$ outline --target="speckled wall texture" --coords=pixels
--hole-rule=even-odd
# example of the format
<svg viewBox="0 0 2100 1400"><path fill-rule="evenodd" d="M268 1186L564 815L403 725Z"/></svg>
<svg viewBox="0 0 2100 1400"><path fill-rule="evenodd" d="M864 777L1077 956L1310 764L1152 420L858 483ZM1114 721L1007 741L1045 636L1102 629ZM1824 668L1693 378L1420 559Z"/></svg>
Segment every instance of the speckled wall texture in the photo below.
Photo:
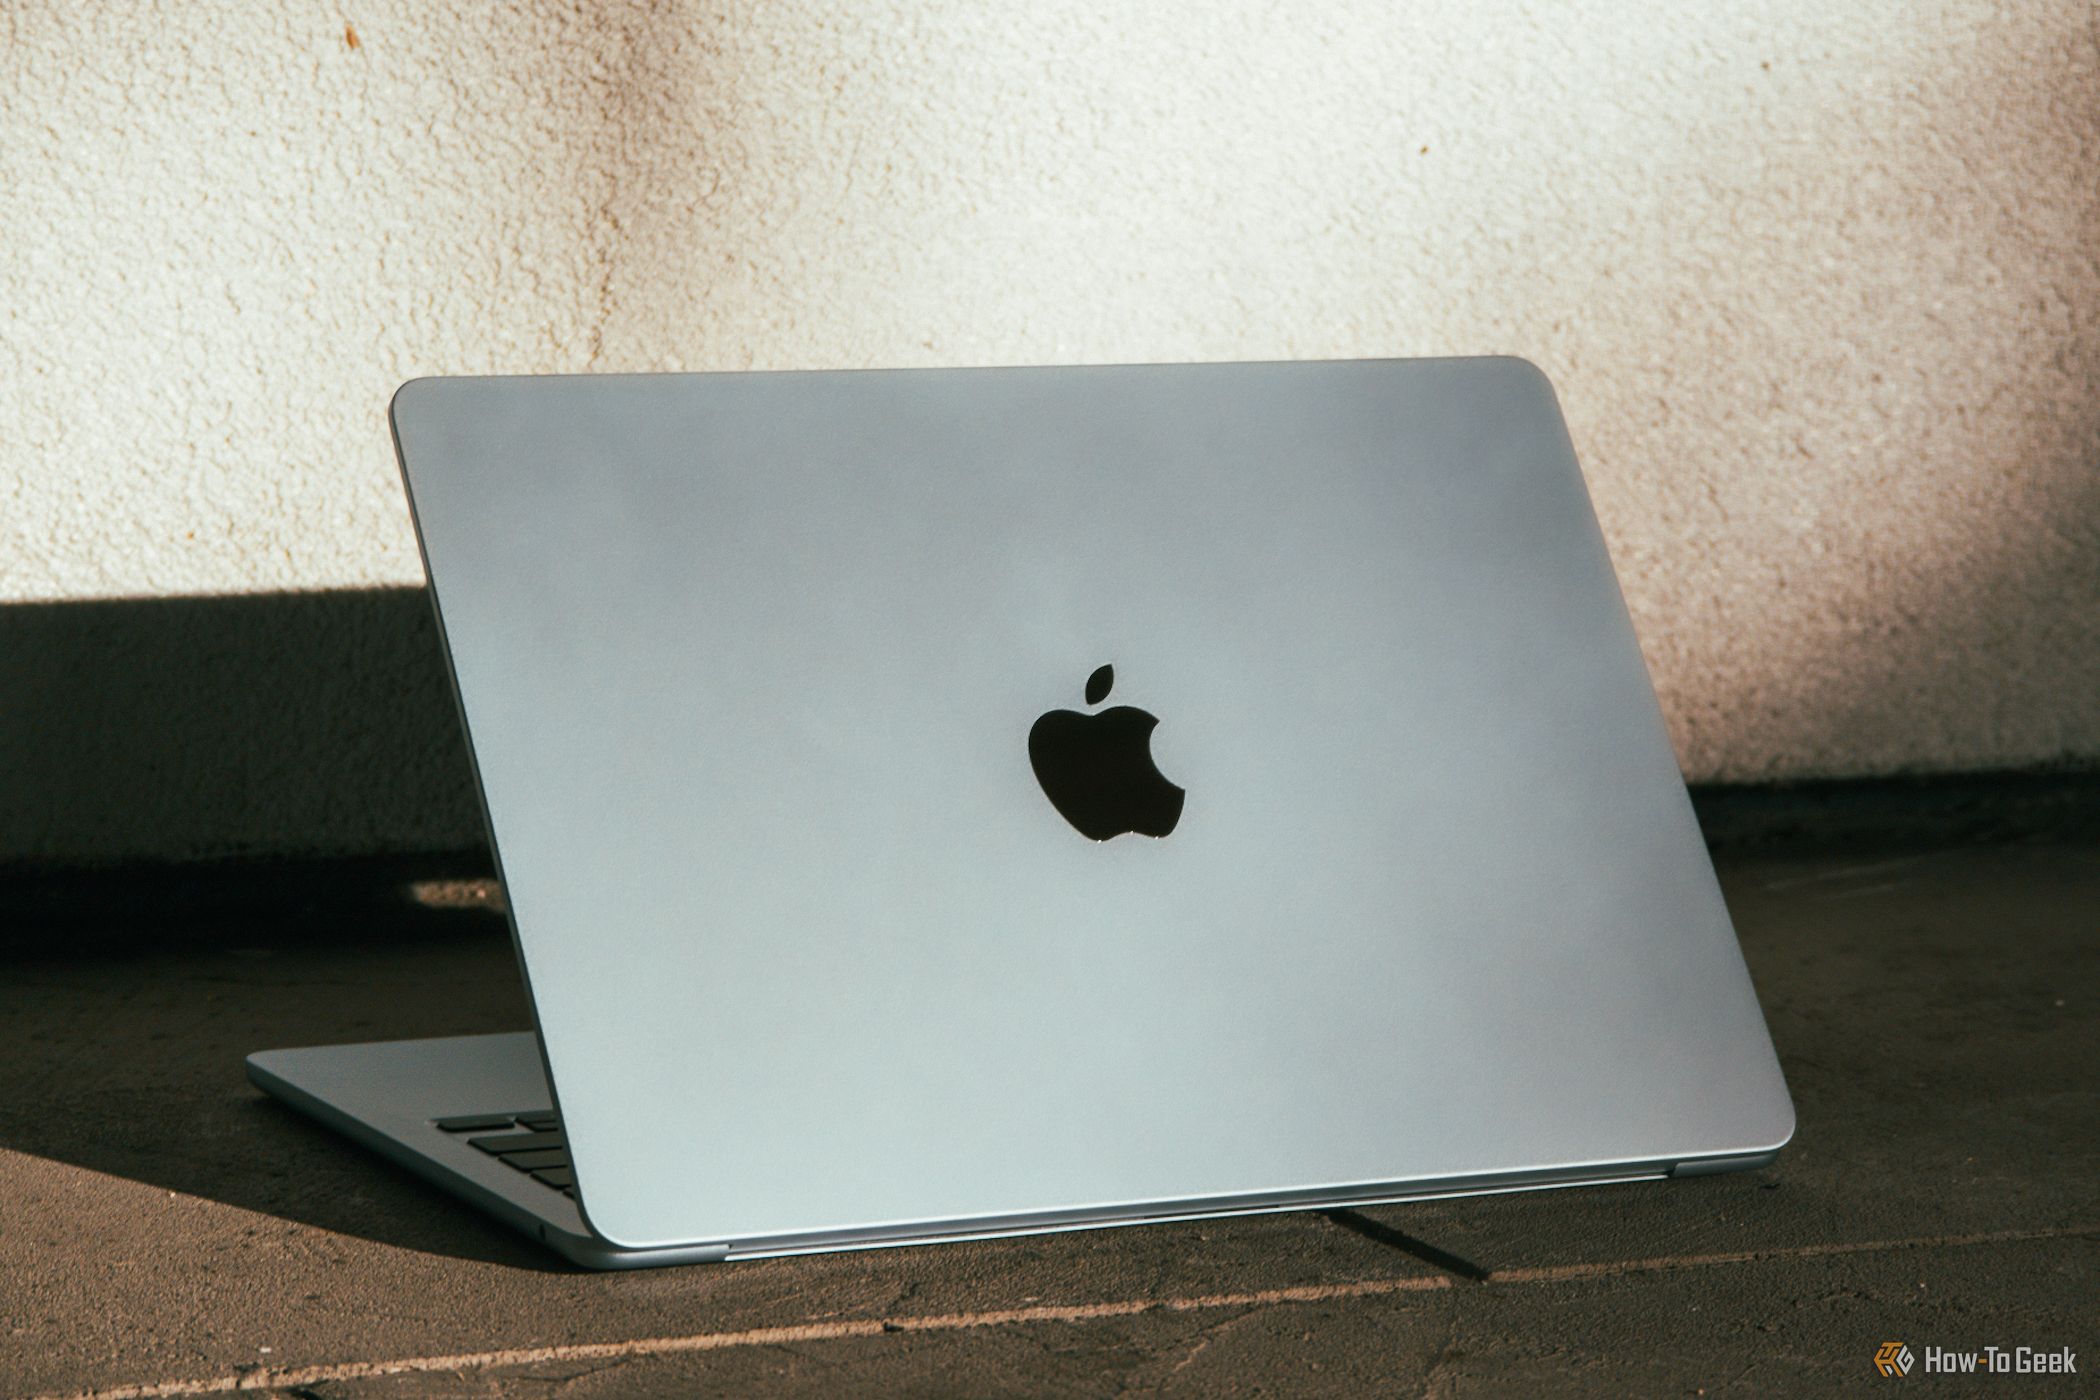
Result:
<svg viewBox="0 0 2100 1400"><path fill-rule="evenodd" d="M1689 776L1732 780L1992 768L2100 756L2100 23L2091 2L1343 5L777 3L484 6L12 2L0 7L0 481L0 862L460 846L476 834L428 635L397 600L420 572L383 425L385 399L402 378L431 373L1522 353L1557 380Z"/></svg>

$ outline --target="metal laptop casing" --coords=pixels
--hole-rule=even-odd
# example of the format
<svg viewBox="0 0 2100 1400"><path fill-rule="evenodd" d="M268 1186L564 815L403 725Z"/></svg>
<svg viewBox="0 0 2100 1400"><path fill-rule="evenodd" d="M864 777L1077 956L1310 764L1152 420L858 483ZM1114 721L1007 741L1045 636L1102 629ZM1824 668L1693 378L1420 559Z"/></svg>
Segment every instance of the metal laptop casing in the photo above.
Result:
<svg viewBox="0 0 2100 1400"><path fill-rule="evenodd" d="M425 380L404 386L392 419L588 1229L617 1247L866 1242L960 1232L972 1222L1143 1217L1246 1199L1361 1198L1369 1186L1573 1177L1624 1164L1758 1155L1792 1133L1793 1113L1551 387L1518 359ZM1067 825L1041 791L1027 753L1046 710L1133 705L1159 717L1152 751L1187 794L1179 828L1096 843ZM1115 687L1088 707L1087 677L1104 663Z"/></svg>

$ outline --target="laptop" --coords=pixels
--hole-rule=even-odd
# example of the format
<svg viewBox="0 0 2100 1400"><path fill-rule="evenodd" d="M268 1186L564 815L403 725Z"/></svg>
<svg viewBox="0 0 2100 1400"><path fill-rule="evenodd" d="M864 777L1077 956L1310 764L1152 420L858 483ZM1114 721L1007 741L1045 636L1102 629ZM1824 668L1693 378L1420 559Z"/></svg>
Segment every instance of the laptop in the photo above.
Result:
<svg viewBox="0 0 2100 1400"><path fill-rule="evenodd" d="M1552 390L1528 362L1486 359L414 380L395 395L391 420L535 1022L532 1032L266 1051L246 1061L260 1088L590 1267L634 1267L1705 1173L1765 1165L1792 1134L1793 1110Z"/></svg>

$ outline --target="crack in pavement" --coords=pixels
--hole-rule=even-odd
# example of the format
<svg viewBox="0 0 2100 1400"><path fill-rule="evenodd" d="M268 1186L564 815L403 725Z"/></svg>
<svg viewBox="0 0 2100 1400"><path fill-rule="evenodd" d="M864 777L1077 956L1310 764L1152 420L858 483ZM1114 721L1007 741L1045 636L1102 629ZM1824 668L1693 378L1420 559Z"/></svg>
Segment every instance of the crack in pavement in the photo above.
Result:
<svg viewBox="0 0 2100 1400"><path fill-rule="evenodd" d="M1091 1304L1055 1305L952 1314L789 1325L726 1332L496 1350L369 1362L348 1362L286 1368L256 1367L214 1377L123 1386L50 1395L38 1400L164 1400L174 1397L295 1388L334 1381L564 1361L655 1356L803 1342L878 1337L888 1333L943 1332L1043 1322L1077 1323L1157 1312L1185 1312L1339 1300L1449 1288L1450 1280L1440 1274L1335 1284L1313 1285L1177 1298L1117 1300Z"/></svg>

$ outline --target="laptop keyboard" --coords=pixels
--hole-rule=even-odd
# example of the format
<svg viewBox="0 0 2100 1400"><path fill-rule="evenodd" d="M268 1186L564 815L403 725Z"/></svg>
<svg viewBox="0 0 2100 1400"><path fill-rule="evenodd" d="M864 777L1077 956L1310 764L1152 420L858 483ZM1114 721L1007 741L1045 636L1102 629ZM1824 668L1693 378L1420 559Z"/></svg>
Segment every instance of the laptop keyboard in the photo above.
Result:
<svg viewBox="0 0 2100 1400"><path fill-rule="evenodd" d="M573 1198L574 1178L566 1143L557 1115L551 1111L465 1115L434 1120L437 1128L452 1136L464 1136L469 1145L498 1158L501 1162Z"/></svg>

